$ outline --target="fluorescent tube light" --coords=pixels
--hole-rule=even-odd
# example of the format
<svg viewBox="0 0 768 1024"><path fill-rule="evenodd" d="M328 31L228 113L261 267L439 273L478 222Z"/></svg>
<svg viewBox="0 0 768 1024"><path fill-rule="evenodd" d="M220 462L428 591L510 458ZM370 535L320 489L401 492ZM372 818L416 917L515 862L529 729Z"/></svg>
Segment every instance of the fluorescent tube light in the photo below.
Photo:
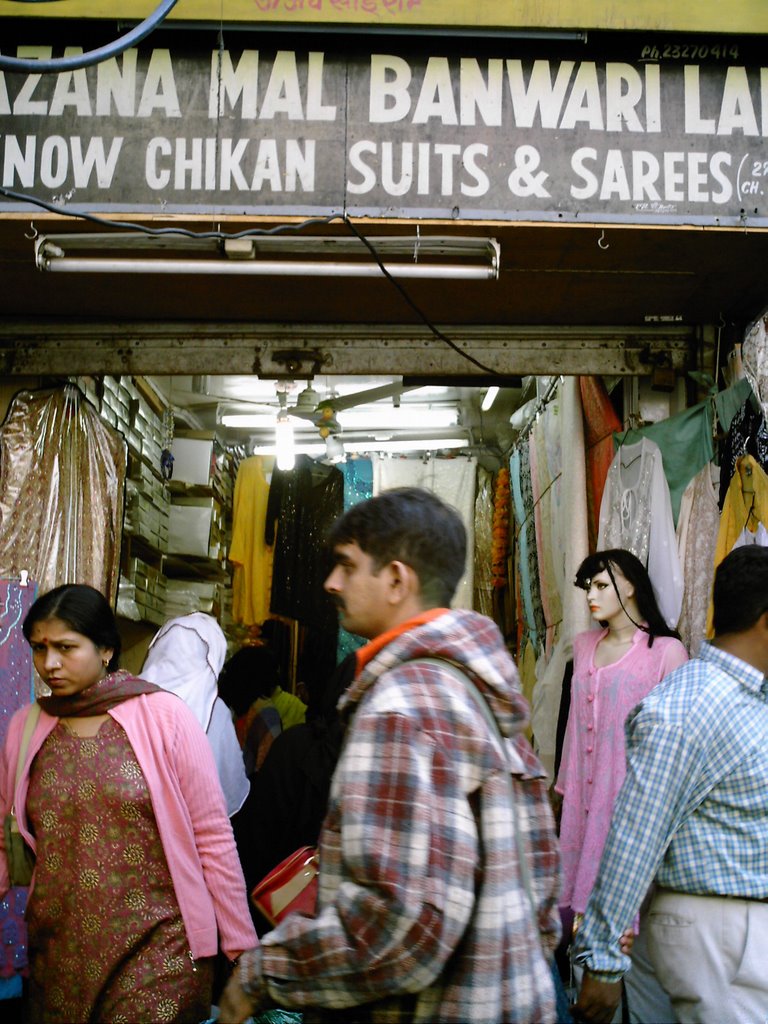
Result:
<svg viewBox="0 0 768 1024"><path fill-rule="evenodd" d="M490 410L499 393L499 386L490 386L484 396L481 405L481 410L484 412Z"/></svg>
<svg viewBox="0 0 768 1024"><path fill-rule="evenodd" d="M303 276L382 277L384 272L361 238L341 236L252 236L229 239L167 235L155 236L135 231L117 232L40 235L35 241L35 262L39 270L56 273L167 274L182 275ZM484 237L419 235L413 236L370 236L369 241L387 272L394 277L416 279L491 280L499 277L500 246L495 239Z"/></svg>
<svg viewBox="0 0 768 1024"><path fill-rule="evenodd" d="M275 426L275 451L277 468L281 470L290 470L294 468L295 462L295 449L293 425L287 416L280 412L277 418Z"/></svg>
<svg viewBox="0 0 768 1024"><path fill-rule="evenodd" d="M342 410L337 414L341 427L346 431L365 430L391 430L416 431L428 429L442 429L456 426L458 415L456 408L437 408L411 407L404 405L398 408L390 406ZM228 413L221 417L222 426L233 428L271 428L274 423L274 417L268 414ZM304 417L293 417L306 427L310 426ZM291 409L286 412L291 416Z"/></svg>

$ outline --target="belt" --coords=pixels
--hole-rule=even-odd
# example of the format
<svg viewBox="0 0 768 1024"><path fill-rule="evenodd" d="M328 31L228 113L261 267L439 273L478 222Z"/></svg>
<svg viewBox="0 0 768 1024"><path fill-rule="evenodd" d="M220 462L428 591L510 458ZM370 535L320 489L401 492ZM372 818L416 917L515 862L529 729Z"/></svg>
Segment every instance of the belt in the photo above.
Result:
<svg viewBox="0 0 768 1024"><path fill-rule="evenodd" d="M744 896L735 894L695 893L672 889L661 886L657 886L656 891L661 893L665 892L677 895L690 896L701 898L714 898L764 903L768 904L768 896L763 897L755 896Z"/></svg>

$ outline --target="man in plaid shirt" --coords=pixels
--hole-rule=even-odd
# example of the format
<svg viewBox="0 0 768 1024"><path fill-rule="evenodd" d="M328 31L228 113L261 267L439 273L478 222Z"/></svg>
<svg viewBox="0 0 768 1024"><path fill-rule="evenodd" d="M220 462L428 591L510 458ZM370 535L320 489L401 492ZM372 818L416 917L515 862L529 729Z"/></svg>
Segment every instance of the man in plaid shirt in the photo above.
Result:
<svg viewBox="0 0 768 1024"><path fill-rule="evenodd" d="M619 935L634 918L654 878L657 884L648 915L649 949L656 974L669 995L678 1021L711 1024L757 1024L768 1020L768 660L768 548L747 545L730 552L717 569L714 587L714 641L703 645L699 656L668 675L637 707L627 721L627 776L615 806L598 878L574 943L575 959L586 968L576 1015L580 1021L610 1022L619 1000L621 975L629 968L629 959L619 951Z"/></svg>
<svg viewBox="0 0 768 1024"><path fill-rule="evenodd" d="M339 705L349 722L320 839L319 899L315 918L293 914L263 938L261 948L243 956L221 1002L220 1021L238 1022L273 1005L303 1012L303 1021L450 1022L457 1024L545 1024L555 1019L550 958L559 938L559 855L543 772L523 735L528 714L512 660L493 621L477 613L448 607L466 563L466 534L459 515L427 491L403 487L354 506L335 524L331 539L336 563L324 586L339 606L342 625L371 641L357 652L357 673ZM479 690L507 739L505 752L469 689L468 676Z"/></svg>

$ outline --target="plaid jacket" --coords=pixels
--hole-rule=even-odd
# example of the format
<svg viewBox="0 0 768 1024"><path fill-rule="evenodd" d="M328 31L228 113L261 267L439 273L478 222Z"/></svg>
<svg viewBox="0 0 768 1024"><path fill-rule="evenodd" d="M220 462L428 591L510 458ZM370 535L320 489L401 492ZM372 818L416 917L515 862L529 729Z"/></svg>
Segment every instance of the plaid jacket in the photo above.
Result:
<svg viewBox="0 0 768 1024"><path fill-rule="evenodd" d="M262 940L263 973L271 996L282 1006L303 1010L305 1021L439 1021L472 1024L554 1021L554 998L548 957L559 939L559 857L543 772L523 735L528 708L519 691L516 669L492 620L470 611L452 611L398 636L370 661L342 698L341 707L352 718L332 785L328 812L320 840L320 886L317 918L290 917ZM509 747L516 808L511 807L508 771L487 724L462 679L436 663L413 663L424 657L450 659L473 678L495 714ZM521 869L516 828L526 850L535 915Z"/></svg>

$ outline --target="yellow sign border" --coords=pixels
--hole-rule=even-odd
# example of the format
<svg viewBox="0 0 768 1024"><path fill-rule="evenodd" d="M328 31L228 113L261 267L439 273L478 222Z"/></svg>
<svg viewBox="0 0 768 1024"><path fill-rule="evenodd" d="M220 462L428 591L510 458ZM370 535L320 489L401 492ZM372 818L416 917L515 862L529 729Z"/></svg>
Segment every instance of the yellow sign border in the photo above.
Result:
<svg viewBox="0 0 768 1024"><path fill-rule="evenodd" d="M307 25L386 27L390 28L447 27L510 31L609 30L742 34L748 35L768 33L768 1L760 0L678 0L674 5L665 0L564 0L548 5L538 0L222 0L216 5L207 0L179 0L167 19L171 21L283 25L294 29ZM67 18L143 21L156 9L151 0L53 0L49 2L23 2L19 0L0 0L0 17L32 19Z"/></svg>

